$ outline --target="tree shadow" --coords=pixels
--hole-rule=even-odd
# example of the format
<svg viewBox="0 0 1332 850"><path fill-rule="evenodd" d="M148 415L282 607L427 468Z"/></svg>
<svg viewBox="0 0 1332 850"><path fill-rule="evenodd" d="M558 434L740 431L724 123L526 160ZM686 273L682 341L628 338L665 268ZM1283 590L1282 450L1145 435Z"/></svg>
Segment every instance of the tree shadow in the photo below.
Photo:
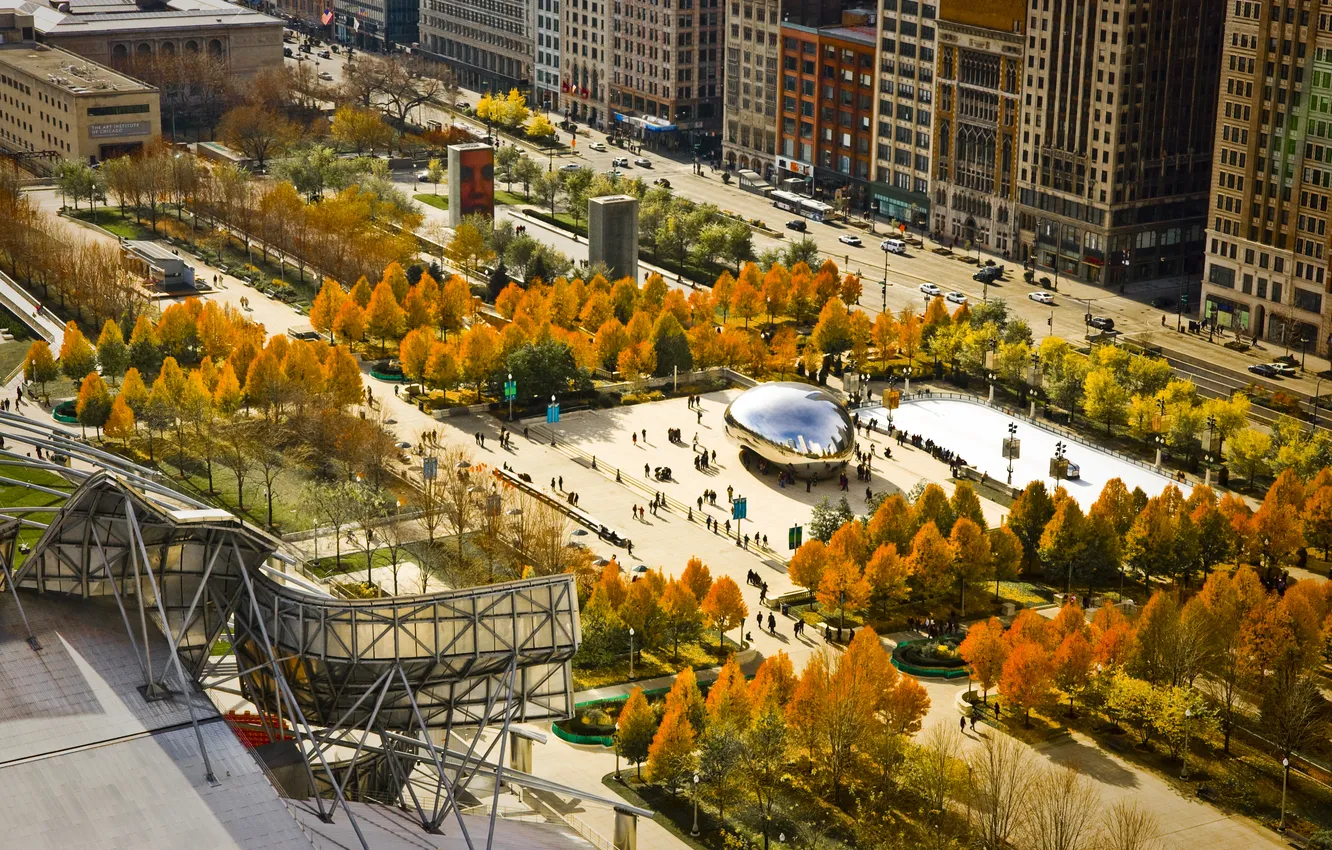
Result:
<svg viewBox="0 0 1332 850"><path fill-rule="evenodd" d="M1096 746L1088 744L1076 739L1070 739L1041 751L1052 763L1076 769L1098 782L1122 788L1133 788L1140 785L1136 774Z"/></svg>

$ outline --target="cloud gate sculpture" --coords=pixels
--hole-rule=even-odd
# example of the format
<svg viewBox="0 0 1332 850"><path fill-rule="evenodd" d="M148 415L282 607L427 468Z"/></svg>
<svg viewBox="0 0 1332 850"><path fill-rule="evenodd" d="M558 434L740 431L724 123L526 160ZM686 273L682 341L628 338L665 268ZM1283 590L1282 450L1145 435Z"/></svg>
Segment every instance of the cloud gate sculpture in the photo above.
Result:
<svg viewBox="0 0 1332 850"><path fill-rule="evenodd" d="M773 382L758 385L744 392L727 407L724 416L726 434L737 444L772 462L801 469L823 468L845 464L853 456L854 442L853 421L844 404L825 390L807 384L788 382Z"/></svg>

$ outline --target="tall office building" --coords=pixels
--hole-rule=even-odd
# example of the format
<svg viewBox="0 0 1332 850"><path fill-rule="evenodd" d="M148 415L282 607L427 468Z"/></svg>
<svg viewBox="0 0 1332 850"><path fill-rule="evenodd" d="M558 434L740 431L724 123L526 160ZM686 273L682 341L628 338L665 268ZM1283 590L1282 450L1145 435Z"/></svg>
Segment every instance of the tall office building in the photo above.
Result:
<svg viewBox="0 0 1332 850"><path fill-rule="evenodd" d="M937 3L912 0L880 0L877 139L871 201L876 211L881 215L923 227L928 225L930 207L929 190L936 33Z"/></svg>
<svg viewBox="0 0 1332 850"><path fill-rule="evenodd" d="M1224 37L1225 56L1221 74L1206 254L1206 272L1203 282L1203 318L1221 328L1289 347L1326 354L1329 350L1329 307L1328 238L1329 198L1332 193L1332 1L1277 0L1271 3L1227 2Z"/></svg>
<svg viewBox="0 0 1332 850"><path fill-rule="evenodd" d="M536 0L534 36L534 96L531 104L533 108L542 108L559 113L562 103L560 77L561 64L560 59L561 24L560 9L563 0Z"/></svg>
<svg viewBox="0 0 1332 850"><path fill-rule="evenodd" d="M607 54L607 35L610 28L610 0L555 0L563 9L560 61L563 69L560 82L564 112L569 118L576 119L603 130L611 129L611 121L608 109L609 95L609 64Z"/></svg>
<svg viewBox="0 0 1332 850"><path fill-rule="evenodd" d="M782 23L782 86L778 140L777 179L805 180L805 190L849 212L866 208L873 159L876 32L870 12L859 10L843 12L846 25L831 27L809 27L791 23Z"/></svg>
<svg viewBox="0 0 1332 850"><path fill-rule="evenodd" d="M420 51L452 67L461 86L476 90L505 93L515 88L532 99L535 4L521 0L487 0L483 4L467 0L420 0Z"/></svg>
<svg viewBox="0 0 1332 850"><path fill-rule="evenodd" d="M721 65L725 42L722 0L616 0L611 20L611 72L610 107L620 132L644 139L648 143L674 149L693 146L705 156L718 152L722 115Z"/></svg>
<svg viewBox="0 0 1332 850"><path fill-rule="evenodd" d="M1224 18L1218 0L1039 0L1028 7L1026 54L1022 90L1021 157L1019 167L1021 259L1032 258L1037 270L1104 285L1173 277L1178 281L1201 273Z"/></svg>
<svg viewBox="0 0 1332 850"><path fill-rule="evenodd" d="M960 243L1006 254L1015 247L1017 171L1019 144L1020 91L1023 69L1025 0L994 0L984 5L965 0L942 0L938 22L938 57L933 121L934 131L931 229Z"/></svg>
<svg viewBox="0 0 1332 850"><path fill-rule="evenodd" d="M338 40L366 50L387 51L396 46L409 46L419 41L418 24L423 5L420 0L336 0L336 10L330 23ZM334 9L334 3L328 2L325 6L325 11ZM324 16L320 12L320 23Z"/></svg>
<svg viewBox="0 0 1332 850"><path fill-rule="evenodd" d="M777 117L780 14L781 0L731 0L727 3L723 155L728 166L752 170L771 180L775 167Z"/></svg>

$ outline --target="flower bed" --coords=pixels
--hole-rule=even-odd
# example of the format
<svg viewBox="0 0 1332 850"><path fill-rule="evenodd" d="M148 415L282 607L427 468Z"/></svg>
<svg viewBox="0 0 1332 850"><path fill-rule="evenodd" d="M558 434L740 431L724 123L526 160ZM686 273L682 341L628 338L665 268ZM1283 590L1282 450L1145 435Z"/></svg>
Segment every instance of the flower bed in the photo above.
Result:
<svg viewBox="0 0 1332 850"><path fill-rule="evenodd" d="M897 669L911 675L927 677L952 679L968 675L966 663L957 653L957 641L950 639L926 639L917 641L904 641L895 648L892 655L892 662Z"/></svg>
<svg viewBox="0 0 1332 850"><path fill-rule="evenodd" d="M65 424L79 424L77 416L76 405L76 400L68 400L59 404L53 409L52 414L56 421Z"/></svg>

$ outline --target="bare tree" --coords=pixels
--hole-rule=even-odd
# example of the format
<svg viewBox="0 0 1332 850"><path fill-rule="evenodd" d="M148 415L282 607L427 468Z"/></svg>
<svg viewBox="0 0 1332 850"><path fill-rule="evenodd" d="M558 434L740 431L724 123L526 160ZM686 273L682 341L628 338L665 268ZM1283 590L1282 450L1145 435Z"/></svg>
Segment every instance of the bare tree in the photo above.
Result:
<svg viewBox="0 0 1332 850"><path fill-rule="evenodd" d="M961 789L961 735L951 723L940 722L926 729L920 746L913 752L910 764L910 783L923 798L938 847L944 847L951 843L947 818L948 801Z"/></svg>
<svg viewBox="0 0 1332 850"><path fill-rule="evenodd" d="M523 553L529 560L536 574L544 576L566 572L573 563L574 550L568 545L571 526L568 516L557 508L539 500L534 500L530 508L524 511L524 526Z"/></svg>
<svg viewBox="0 0 1332 850"><path fill-rule="evenodd" d="M366 585L373 585L373 551L377 536L376 524L384 517L387 500L386 494L377 487L361 485L354 488L353 513L366 561Z"/></svg>
<svg viewBox="0 0 1332 850"><path fill-rule="evenodd" d="M354 486L346 482L338 482L333 484L313 483L307 486L304 497L307 506L315 516L316 522L333 530L335 554L335 569L340 567L343 530L355 519L357 495Z"/></svg>
<svg viewBox="0 0 1332 850"><path fill-rule="evenodd" d="M393 596L399 595L399 576L402 565L402 559L406 552L406 547L410 540L410 523L397 518L381 524L378 528L379 535L389 555L389 567L393 582Z"/></svg>
<svg viewBox="0 0 1332 850"><path fill-rule="evenodd" d="M1101 850L1155 850L1159 845L1159 823L1156 816L1147 811L1136 801L1120 800L1108 809L1102 818L1100 844Z"/></svg>
<svg viewBox="0 0 1332 850"><path fill-rule="evenodd" d="M1030 850L1089 850L1094 846L1096 837L1096 814L1100 806L1100 795L1090 781L1076 770L1067 767L1053 766L1044 771L1032 782L1027 802L1027 811L1022 823L1022 846Z"/></svg>
<svg viewBox="0 0 1332 850"><path fill-rule="evenodd" d="M983 738L980 746L968 756L967 801L975 838L985 850L1005 850L1015 835L1024 812L1026 800L1033 780L1030 759L1023 745L1007 735L997 732Z"/></svg>
<svg viewBox="0 0 1332 850"><path fill-rule="evenodd" d="M456 548L456 568L461 571L465 563L465 540L467 533L475 527L479 511L478 499L473 490L486 481L486 468L482 465L475 465L469 452L459 447L450 447L440 454L439 460L440 494L440 511L445 523L453 535Z"/></svg>
<svg viewBox="0 0 1332 850"><path fill-rule="evenodd" d="M1265 685L1261 702L1262 727L1280 749L1283 757L1288 757L1294 753L1311 745L1319 738L1326 724L1327 703L1322 695L1314 678L1297 664L1287 661L1280 664Z"/></svg>
<svg viewBox="0 0 1332 850"><path fill-rule="evenodd" d="M263 482L267 509L267 526L273 527L273 496L276 484L280 477L292 467L301 463L307 455L300 444L290 444L285 428L266 420L257 420L247 430L246 451L252 461L253 467Z"/></svg>

